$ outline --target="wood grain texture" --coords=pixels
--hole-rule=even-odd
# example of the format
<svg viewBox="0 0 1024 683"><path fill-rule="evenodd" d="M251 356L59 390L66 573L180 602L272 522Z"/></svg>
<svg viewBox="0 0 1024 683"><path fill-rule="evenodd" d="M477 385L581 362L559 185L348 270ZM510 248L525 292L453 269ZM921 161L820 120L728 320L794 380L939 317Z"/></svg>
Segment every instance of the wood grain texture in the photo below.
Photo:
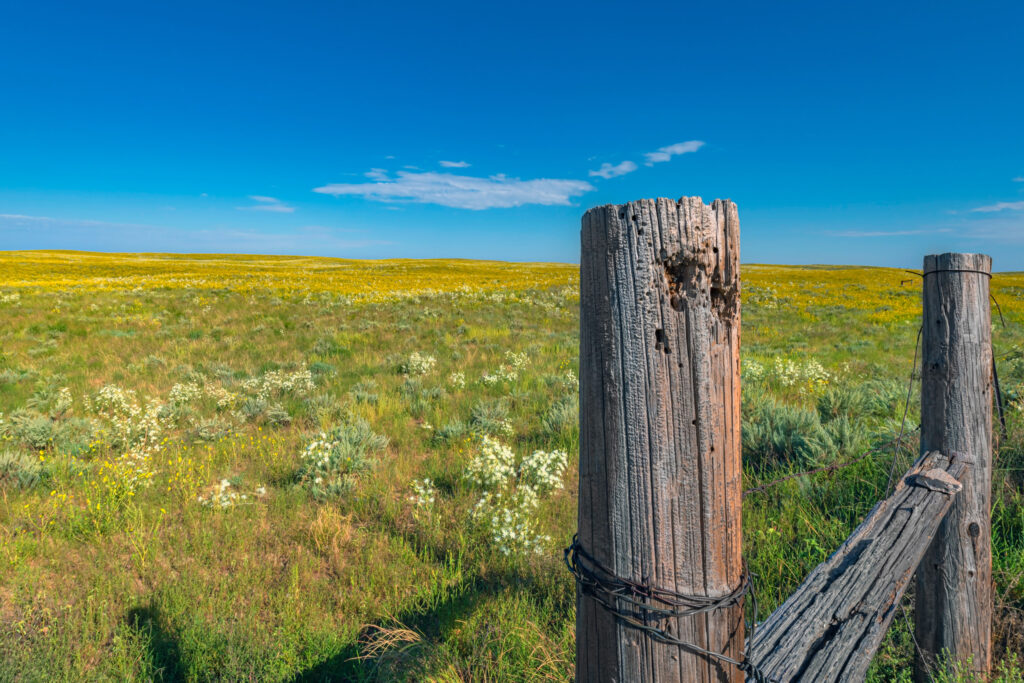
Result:
<svg viewBox="0 0 1024 683"><path fill-rule="evenodd" d="M970 476L968 459L960 456L949 458L936 451L921 457L898 484L892 496L878 503L854 532L831 557L814 569L801 585L755 632L751 644L751 658L760 671L776 682L813 681L820 683L863 680L913 574L956 496L960 494L958 481Z"/></svg>
<svg viewBox="0 0 1024 683"><path fill-rule="evenodd" d="M944 648L959 662L972 661L971 669L986 674L991 666L992 581L990 537L992 418L992 361L989 295L991 258L985 255L949 253L924 257L921 416L921 449L966 453L976 462L919 569L915 595L915 633L922 653L915 665L915 681L925 681Z"/></svg>
<svg viewBox="0 0 1024 683"><path fill-rule="evenodd" d="M593 208L582 217L581 287L579 543L601 563L622 577L687 594L718 597L728 594L742 582L739 345L739 223L736 205L719 199L707 206L698 197L675 200L661 198ZM660 642L620 622L591 598L577 592L577 681L680 681L685 683L742 680L742 672L675 646ZM741 660L744 637L740 605L703 615L669 620L661 625L674 637Z"/></svg>

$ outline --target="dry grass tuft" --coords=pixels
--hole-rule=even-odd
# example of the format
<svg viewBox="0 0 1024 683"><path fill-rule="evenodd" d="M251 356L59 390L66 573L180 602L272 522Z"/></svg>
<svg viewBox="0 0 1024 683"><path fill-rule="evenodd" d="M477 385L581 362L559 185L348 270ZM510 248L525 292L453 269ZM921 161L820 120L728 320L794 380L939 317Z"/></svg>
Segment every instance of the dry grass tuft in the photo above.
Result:
<svg viewBox="0 0 1024 683"><path fill-rule="evenodd" d="M315 517L308 527L308 536L316 552L328 561L334 574L339 573L346 565L347 550L353 542L357 533L357 528L351 523L351 515L343 515L336 508L326 505L318 508Z"/></svg>

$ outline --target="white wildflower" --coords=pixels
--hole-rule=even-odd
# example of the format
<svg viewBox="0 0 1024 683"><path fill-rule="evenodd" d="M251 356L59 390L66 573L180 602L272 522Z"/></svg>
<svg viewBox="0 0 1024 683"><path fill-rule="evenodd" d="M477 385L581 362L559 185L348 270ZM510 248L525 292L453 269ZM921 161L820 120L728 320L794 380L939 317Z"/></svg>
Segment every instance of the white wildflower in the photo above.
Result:
<svg viewBox="0 0 1024 683"><path fill-rule="evenodd" d="M408 499L418 507L430 507L434 504L436 497L436 489L430 477L422 480L414 480L411 484L413 494Z"/></svg>
<svg viewBox="0 0 1024 683"><path fill-rule="evenodd" d="M401 367L402 374L424 375L431 371L437 362L435 357L428 355L422 355L418 352L413 352L408 359Z"/></svg>
<svg viewBox="0 0 1024 683"><path fill-rule="evenodd" d="M505 355L510 366L515 370L522 370L528 363L528 357L525 352L515 353L511 351L507 351Z"/></svg>
<svg viewBox="0 0 1024 683"><path fill-rule="evenodd" d="M536 491L527 486L521 486L513 493L499 492L494 494L486 492L475 506L471 517L480 525L497 550L506 556L522 554L540 554L551 538L539 532L536 512L539 500Z"/></svg>
<svg viewBox="0 0 1024 683"><path fill-rule="evenodd" d="M156 402L140 405L134 392L114 385L106 385L99 390L91 403L101 417L108 422L113 445L123 450L116 463L122 477L132 489L144 485L149 485L155 473L151 465L151 457L160 451L164 424L160 417L162 405Z"/></svg>
<svg viewBox="0 0 1024 683"><path fill-rule="evenodd" d="M316 388L308 367L304 363L300 370L290 373L283 371L270 371L258 378L251 378L242 382L242 388L246 393L255 395L260 399L264 400L287 393L293 393L299 395L304 395Z"/></svg>
<svg viewBox="0 0 1024 683"><path fill-rule="evenodd" d="M505 445L489 436L483 436L480 449L467 466L467 475L471 481L485 488L496 488L502 485L515 474L515 457L513 452Z"/></svg>
<svg viewBox="0 0 1024 683"><path fill-rule="evenodd" d="M183 384L175 384L171 389L168 396L169 403L174 406L178 407L183 406L201 397L203 393L202 388L197 384L193 382Z"/></svg>
<svg viewBox="0 0 1024 683"><path fill-rule="evenodd" d="M62 414L68 412L72 406L73 400L70 390L66 387L63 387L58 390L58 395L54 404L53 411L58 414Z"/></svg>
<svg viewBox="0 0 1024 683"><path fill-rule="evenodd" d="M519 479L538 493L543 494L562 488L563 484L563 476L568 464L568 454L562 450L547 452L536 449L533 453L523 458L519 466Z"/></svg>
<svg viewBox="0 0 1024 683"><path fill-rule="evenodd" d="M757 361L744 359L741 363L741 372L743 380L752 381L758 381L764 378L765 374L765 369L763 365Z"/></svg>
<svg viewBox="0 0 1024 683"><path fill-rule="evenodd" d="M818 361L812 358L802 362L776 357L774 361L773 374L775 378L782 386L789 387L793 386L798 387L803 391L813 392L822 389L835 379Z"/></svg>

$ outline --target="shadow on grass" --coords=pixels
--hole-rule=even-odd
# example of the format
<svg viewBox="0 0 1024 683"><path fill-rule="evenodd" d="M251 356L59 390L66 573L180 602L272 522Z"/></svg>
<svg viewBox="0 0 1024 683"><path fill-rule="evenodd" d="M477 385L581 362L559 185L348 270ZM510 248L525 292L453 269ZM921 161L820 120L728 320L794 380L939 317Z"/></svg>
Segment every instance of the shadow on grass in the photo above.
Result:
<svg viewBox="0 0 1024 683"><path fill-rule="evenodd" d="M148 644L149 658L157 674L157 681L185 681L185 670L180 649L177 642L168 631L165 623L156 607L151 605L136 607L128 611L126 618L127 625L140 634Z"/></svg>
<svg viewBox="0 0 1024 683"><path fill-rule="evenodd" d="M460 582L437 591L430 599L410 603L401 612L389 614L383 605L373 621L364 627L358 639L345 644L336 652L293 676L292 683L368 683L380 681L415 680L431 674L439 666L438 649L452 630L470 620L481 604L510 591L542 596L552 588L535 577L508 566L503 571L491 572L486 577L467 575ZM169 682L185 681L190 667L175 635L157 606L151 602L127 611L125 623L145 645L148 662L152 665L153 680ZM452 549L438 544L411 529L403 528L392 519L382 518L372 525L377 531L402 540L424 556L443 566L452 564ZM415 634L412 640L396 640L382 647L379 640L400 629Z"/></svg>
<svg viewBox="0 0 1024 683"><path fill-rule="evenodd" d="M298 674L291 680L295 683L311 683L358 682L372 680L372 672L368 671L362 660L357 659L359 653L357 644L350 644L338 653L318 664Z"/></svg>
<svg viewBox="0 0 1024 683"><path fill-rule="evenodd" d="M432 670L443 663L435 659L437 645L443 642L448 633L462 622L467 622L482 604L509 591L522 591L534 595L542 594L551 587L540 585L536 579L512 569L492 574L488 578L472 577L445 592L444 597L428 604L416 604L399 613L378 619L364 628L360 636L361 643L352 643L339 652L295 676L292 683L326 683L330 682L361 683L400 680L419 680L439 672ZM375 656L359 657L376 649L375 640L388 640L388 635L393 629L418 634L413 641L396 640L388 647L379 648ZM409 542L419 546L420 551L443 562L451 561L440 548L419 545L423 541L398 532Z"/></svg>
<svg viewBox="0 0 1024 683"><path fill-rule="evenodd" d="M358 659L361 653L359 644L353 643L337 654L302 672L293 679L293 683L362 683L391 680L403 670L413 677L416 672L422 672L424 661L430 654L432 641L440 640L446 631L470 616L481 602L505 590L506 586L499 582L487 582L478 579L453 590L447 598L426 608L418 607L401 612L392 618L380 619L364 628L363 634L375 634L379 628L385 631L396 627L413 631L423 636L423 643L413 643L385 653L393 660L382 666L382 658Z"/></svg>

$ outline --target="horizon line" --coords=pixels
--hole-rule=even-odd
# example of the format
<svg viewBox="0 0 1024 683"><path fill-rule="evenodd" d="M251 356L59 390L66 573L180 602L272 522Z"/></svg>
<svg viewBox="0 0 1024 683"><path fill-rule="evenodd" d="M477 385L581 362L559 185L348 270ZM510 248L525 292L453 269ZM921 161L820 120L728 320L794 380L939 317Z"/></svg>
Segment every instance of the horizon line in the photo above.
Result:
<svg viewBox="0 0 1024 683"><path fill-rule="evenodd" d="M63 249L0 249L0 255L19 254L69 254L86 255L154 257L165 256L202 258L217 257L263 257L374 262L401 261L451 261L492 263L580 266L579 262L488 259L459 257L438 257L424 258L402 257L362 258L307 254L262 253L258 252L188 252L110 251ZM791 263L741 262L741 266L760 266L814 268L855 268L889 270L905 270L913 274L913 269L903 266L882 266L854 263L823 263L819 262ZM1009 270L1003 271L993 270L992 274L1013 274L1024 273L1024 270Z"/></svg>

